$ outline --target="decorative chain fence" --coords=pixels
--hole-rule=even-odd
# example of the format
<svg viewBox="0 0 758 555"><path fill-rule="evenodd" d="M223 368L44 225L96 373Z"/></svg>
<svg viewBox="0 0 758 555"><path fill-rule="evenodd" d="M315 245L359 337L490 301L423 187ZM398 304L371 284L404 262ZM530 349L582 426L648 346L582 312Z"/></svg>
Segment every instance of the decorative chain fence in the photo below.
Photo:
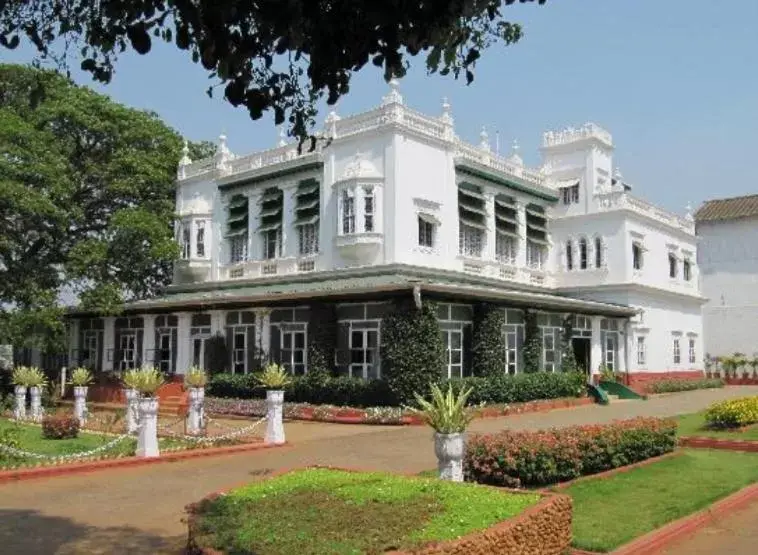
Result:
<svg viewBox="0 0 758 555"><path fill-rule="evenodd" d="M167 436L191 442L200 443L212 443L231 440L240 437L251 434L259 425L267 420L265 416L249 426L238 428L226 427L229 429L234 430L226 434L213 436L195 436L176 433L170 430L164 430Z"/></svg>
<svg viewBox="0 0 758 555"><path fill-rule="evenodd" d="M12 447L4 444L0 444L0 450L13 456L23 458L29 458L57 462L63 462L92 457L111 449L124 440L131 438L127 433L116 437L110 441L98 447L88 451L59 455L52 455L36 453Z"/></svg>

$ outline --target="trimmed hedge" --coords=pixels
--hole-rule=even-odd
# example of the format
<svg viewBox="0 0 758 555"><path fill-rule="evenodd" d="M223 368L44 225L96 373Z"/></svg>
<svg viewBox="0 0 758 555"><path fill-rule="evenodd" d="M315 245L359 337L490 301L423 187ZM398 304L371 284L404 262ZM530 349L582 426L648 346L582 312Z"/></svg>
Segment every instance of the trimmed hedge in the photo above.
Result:
<svg viewBox="0 0 758 555"><path fill-rule="evenodd" d="M719 388L724 387L724 381L720 379L711 379L685 380L664 380L653 382L648 386L648 390L652 393L663 393L687 391L702 389Z"/></svg>
<svg viewBox="0 0 758 555"><path fill-rule="evenodd" d="M586 394L585 376L580 373L559 373L546 373L520 374L514 376L474 377L451 381L455 388L471 386L474 390L469 398L469 404L504 404L570 397L582 397ZM308 376L293 377L293 382L285 388L285 398L288 402L360 407L397 406L397 401L385 380L368 381L346 377L312 378ZM244 399L265 397L265 390L256 383L252 374L218 374L210 378L207 394L214 397ZM443 389L447 389L447 382L442 382Z"/></svg>
<svg viewBox="0 0 758 555"><path fill-rule="evenodd" d="M79 420L71 414L61 414L46 415L42 420L42 437L46 439L72 439L78 437L80 427Z"/></svg>
<svg viewBox="0 0 758 555"><path fill-rule="evenodd" d="M539 431L517 431L505 430L496 434L474 435L468 439L464 461L464 472L467 480L496 486L517 487L543 486L601 472L635 463L673 451L677 441L676 435L677 425L673 419L637 418L604 425L574 426L565 428Z"/></svg>
<svg viewBox="0 0 758 555"><path fill-rule="evenodd" d="M749 425L758 422L758 397L749 397L722 401L711 405L705 412L705 419L708 427L713 428L737 428Z"/></svg>

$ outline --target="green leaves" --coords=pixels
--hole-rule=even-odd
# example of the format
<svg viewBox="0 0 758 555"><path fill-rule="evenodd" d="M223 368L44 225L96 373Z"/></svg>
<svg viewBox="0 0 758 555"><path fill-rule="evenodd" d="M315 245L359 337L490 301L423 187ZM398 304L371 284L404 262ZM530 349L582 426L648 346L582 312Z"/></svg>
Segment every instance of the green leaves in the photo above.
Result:
<svg viewBox="0 0 758 555"><path fill-rule="evenodd" d="M503 308L496 305L486 304L475 305L472 348L473 354L473 372L475 376L497 376L505 373L505 339L504 332L505 316Z"/></svg>

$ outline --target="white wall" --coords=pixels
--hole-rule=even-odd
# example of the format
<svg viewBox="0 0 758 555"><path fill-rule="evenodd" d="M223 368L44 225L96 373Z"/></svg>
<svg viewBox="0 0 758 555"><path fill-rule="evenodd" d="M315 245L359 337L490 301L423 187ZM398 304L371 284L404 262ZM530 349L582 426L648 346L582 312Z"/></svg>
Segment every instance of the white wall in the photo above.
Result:
<svg viewBox="0 0 758 555"><path fill-rule="evenodd" d="M708 301L704 307L704 328L706 336L706 351L713 356L727 355L736 352L752 355L758 348L758 218L748 218L736 220L698 223L697 230L699 241L698 259L701 273L702 290Z"/></svg>

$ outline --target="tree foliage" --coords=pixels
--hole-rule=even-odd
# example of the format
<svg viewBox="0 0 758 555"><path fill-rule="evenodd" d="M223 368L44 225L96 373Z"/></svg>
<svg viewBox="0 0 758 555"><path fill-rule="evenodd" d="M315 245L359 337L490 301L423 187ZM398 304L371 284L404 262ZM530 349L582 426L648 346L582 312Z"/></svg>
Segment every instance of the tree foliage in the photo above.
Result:
<svg viewBox="0 0 758 555"><path fill-rule="evenodd" d="M570 314L563 319L563 329L561 337L561 371L566 372L578 372L579 368L573 348L573 344L572 340L573 336L573 325L574 315Z"/></svg>
<svg viewBox="0 0 758 555"><path fill-rule="evenodd" d="M409 304L403 303L382 322L381 348L382 376L400 404L408 404L414 402L414 392L426 397L430 390L430 386L440 380L444 365L445 353L441 330L437 320L435 304L427 302L419 309Z"/></svg>
<svg viewBox="0 0 758 555"><path fill-rule="evenodd" d="M524 371L528 373L540 371L542 364L542 341L541 332L538 323L538 316L536 312L532 310L524 310L525 330L525 338L523 348L523 357Z"/></svg>
<svg viewBox="0 0 758 555"><path fill-rule="evenodd" d="M58 296L64 285L78 295L83 308L109 313L117 312L124 299L142 299L154 294L171 279L171 262L179 252L171 231L175 204L174 179L182 143L180 136L151 114L122 106L84 87L79 87L57 73L22 66L0 65L0 306L0 335L18 344L37 328L62 331ZM42 82L45 95L31 102L29 91Z"/></svg>
<svg viewBox="0 0 758 555"><path fill-rule="evenodd" d="M475 306L473 328L473 340L472 344L473 358L473 376L497 376L505 373L504 359L505 355L505 338L504 334L505 314L503 308L493 304L481 303Z"/></svg>
<svg viewBox="0 0 758 555"><path fill-rule="evenodd" d="M475 65L484 50L496 43L513 44L522 37L522 27L503 18L503 8L515 4L517 0L433 0L427 2L338 0L265 0L252 2L229 0L67 0L6 0L0 6L0 46L16 48L24 35L44 58L50 58L63 67L75 49L82 69L104 84L111 80L118 55L130 49L144 55L152 50L154 40L166 41L187 52L193 61L201 64L223 89L224 98L235 106L244 106L254 120L270 109L277 124L288 121L290 133L304 143L315 120L317 102L324 97L330 106L349 91L351 75L369 64L383 69L385 79L404 76L409 66L409 58L425 53L427 70L472 81ZM518 0L522 3L533 2L544 4L546 0Z"/></svg>

